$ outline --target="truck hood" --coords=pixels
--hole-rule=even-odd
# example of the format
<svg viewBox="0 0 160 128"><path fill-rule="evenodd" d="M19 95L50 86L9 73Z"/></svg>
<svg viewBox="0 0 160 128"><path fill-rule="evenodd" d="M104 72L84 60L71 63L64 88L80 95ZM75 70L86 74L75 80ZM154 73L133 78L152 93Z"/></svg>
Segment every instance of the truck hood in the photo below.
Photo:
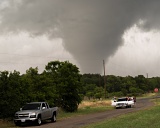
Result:
<svg viewBox="0 0 160 128"><path fill-rule="evenodd" d="M20 114L31 113L36 113L40 111L41 110L24 110L16 112L16 114Z"/></svg>

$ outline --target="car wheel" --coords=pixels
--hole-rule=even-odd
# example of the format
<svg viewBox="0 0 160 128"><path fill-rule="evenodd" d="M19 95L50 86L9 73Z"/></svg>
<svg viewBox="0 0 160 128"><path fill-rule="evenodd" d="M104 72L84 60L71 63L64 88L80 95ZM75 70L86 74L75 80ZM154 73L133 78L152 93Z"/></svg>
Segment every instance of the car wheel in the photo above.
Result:
<svg viewBox="0 0 160 128"><path fill-rule="evenodd" d="M56 114L54 112L51 119L52 122L56 122Z"/></svg>
<svg viewBox="0 0 160 128"><path fill-rule="evenodd" d="M37 120L37 124L39 127L42 123L41 117L39 116Z"/></svg>

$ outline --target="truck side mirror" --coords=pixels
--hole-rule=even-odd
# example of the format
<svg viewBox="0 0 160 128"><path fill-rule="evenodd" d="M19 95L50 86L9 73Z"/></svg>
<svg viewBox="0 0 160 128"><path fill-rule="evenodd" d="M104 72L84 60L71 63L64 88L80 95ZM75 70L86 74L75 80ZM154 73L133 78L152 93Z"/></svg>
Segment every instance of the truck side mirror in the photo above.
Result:
<svg viewBox="0 0 160 128"><path fill-rule="evenodd" d="M46 107L42 107L42 110L46 109Z"/></svg>
<svg viewBox="0 0 160 128"><path fill-rule="evenodd" d="M20 111L22 111L22 108L20 108Z"/></svg>

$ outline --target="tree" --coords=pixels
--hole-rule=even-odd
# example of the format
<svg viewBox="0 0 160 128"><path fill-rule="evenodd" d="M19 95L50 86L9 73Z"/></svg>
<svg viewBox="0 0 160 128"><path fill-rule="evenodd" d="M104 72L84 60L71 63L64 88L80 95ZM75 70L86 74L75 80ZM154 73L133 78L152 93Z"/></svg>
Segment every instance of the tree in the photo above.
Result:
<svg viewBox="0 0 160 128"><path fill-rule="evenodd" d="M104 93L104 89L101 87L96 87L94 91L95 93L94 92L95 96L94 94L95 98L96 98L100 99L100 97L101 99Z"/></svg>
<svg viewBox="0 0 160 128"><path fill-rule="evenodd" d="M131 88L133 87L136 88L136 82L133 77L129 76L125 77L122 79L122 85L121 89L122 87L122 91L126 96L128 93L132 93L130 91L130 87Z"/></svg>
<svg viewBox="0 0 160 128"><path fill-rule="evenodd" d="M94 92L90 91L89 90L86 94L86 95L90 101L91 97L92 99L94 95Z"/></svg>
<svg viewBox="0 0 160 128"><path fill-rule="evenodd" d="M77 110L78 106L82 99L81 98L80 92L81 90L81 86L80 79L81 75L79 74L79 70L76 66L72 64L67 61L63 62L57 61L53 61L49 62L44 73L46 73L52 80L52 85L54 85L56 92L55 90L56 96L56 104L60 105L62 108L63 109L68 112L72 112Z"/></svg>
<svg viewBox="0 0 160 128"><path fill-rule="evenodd" d="M143 75L137 75L139 76L135 77L135 80L137 85L140 90L143 90L143 92L147 92L148 90L148 88L147 81Z"/></svg>
<svg viewBox="0 0 160 128"><path fill-rule="evenodd" d="M121 91L121 82L120 77L112 76L114 75L111 75L107 76L107 88L108 92L117 92Z"/></svg>
<svg viewBox="0 0 160 128"><path fill-rule="evenodd" d="M92 99L94 95L94 89L95 91L96 85L94 84L85 84L84 87L85 94L89 99L89 101L91 97Z"/></svg>
<svg viewBox="0 0 160 128"><path fill-rule="evenodd" d="M20 79L20 73L16 71L15 70L12 74L12 72L4 71L5 72L0 72L0 101L1 101L0 104L0 117L3 118L9 117L13 117L13 116L16 110L20 108L21 102L23 99L23 93L21 89L22 88L20 82L21 84Z"/></svg>
<svg viewBox="0 0 160 128"><path fill-rule="evenodd" d="M25 81L23 81L27 89L28 95L27 93L28 102L39 101L44 101L45 99L44 95L42 94L43 92L42 87L40 87L40 82L41 84L40 77L40 76L38 72L38 68L37 67L35 68L31 68L33 67L29 68L26 72L25 76L24 74L24 78L23 80Z"/></svg>

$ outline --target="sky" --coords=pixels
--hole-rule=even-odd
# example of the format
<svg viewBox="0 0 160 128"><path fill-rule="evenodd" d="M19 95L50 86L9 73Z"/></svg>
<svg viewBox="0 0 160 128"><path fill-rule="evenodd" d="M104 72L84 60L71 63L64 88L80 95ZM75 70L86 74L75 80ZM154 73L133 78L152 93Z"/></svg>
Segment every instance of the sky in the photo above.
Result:
<svg viewBox="0 0 160 128"><path fill-rule="evenodd" d="M80 73L96 73L103 74L103 59L105 62L105 71L107 75L132 76L142 75L152 77L160 76L159 68L160 62L160 53L159 49L160 45L160 7L160 0L1 0L0 3L0 72L5 70L10 71L16 70L24 73L31 67L38 67L40 73L43 71L48 62L57 60L62 61L68 61L76 65L80 69Z"/></svg>

